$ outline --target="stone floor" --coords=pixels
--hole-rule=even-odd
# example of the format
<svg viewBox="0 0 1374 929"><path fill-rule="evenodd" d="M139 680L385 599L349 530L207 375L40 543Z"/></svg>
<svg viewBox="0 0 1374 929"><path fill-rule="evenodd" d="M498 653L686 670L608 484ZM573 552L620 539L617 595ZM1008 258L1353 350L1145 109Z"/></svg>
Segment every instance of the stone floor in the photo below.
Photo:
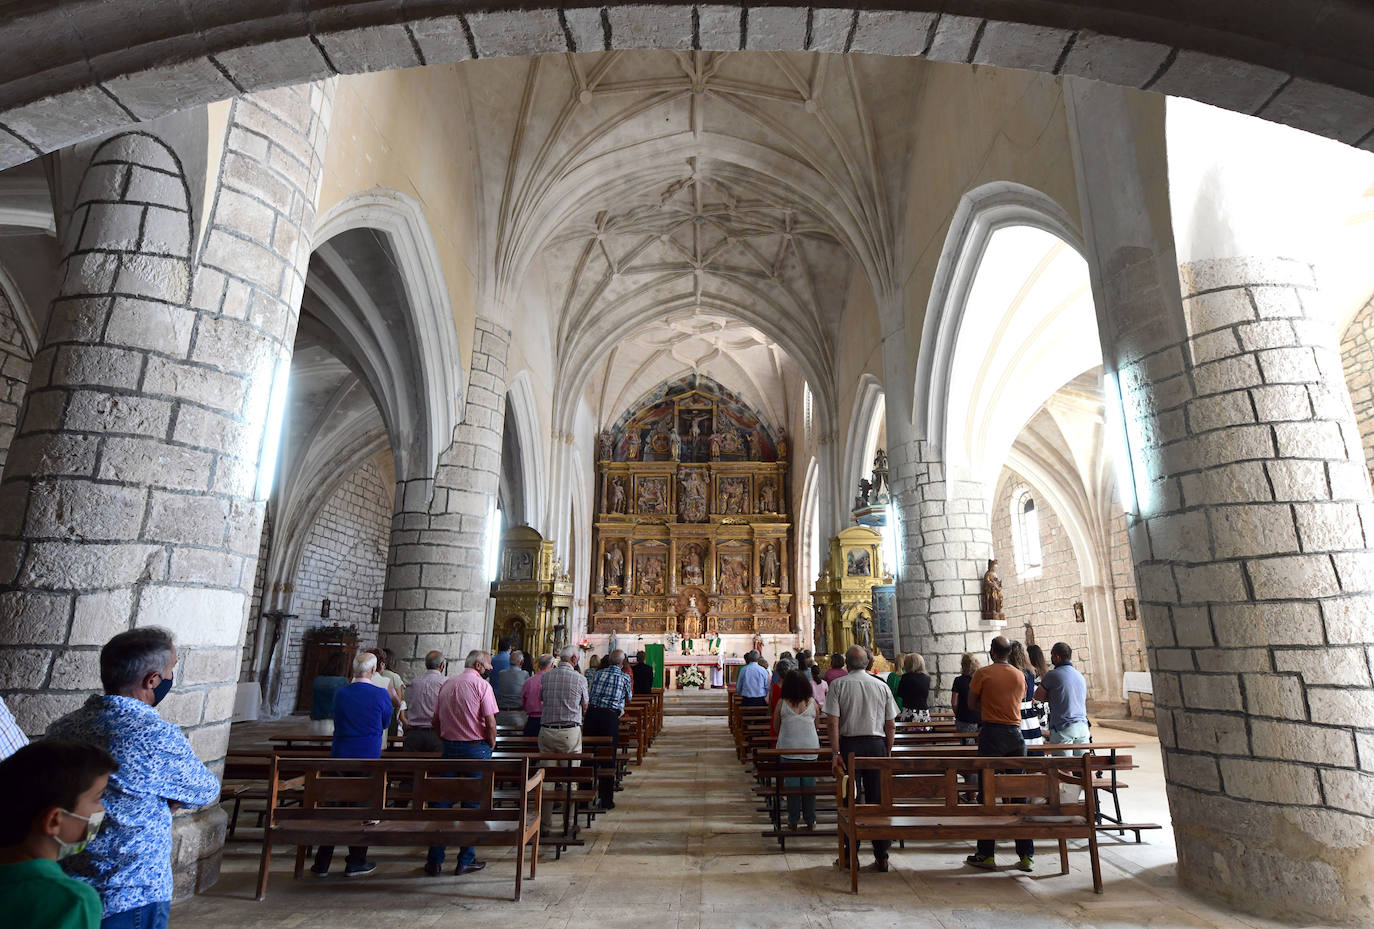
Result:
<svg viewBox="0 0 1374 929"><path fill-rule="evenodd" d="M599 818L587 848L571 850L560 862L541 855L537 880L525 883L523 902L511 903L513 861L509 854L491 855L488 869L477 876L425 878L419 850L377 849L378 871L364 879L291 880L291 853L276 856L266 902L252 901L258 846L253 842L233 842L225 856L221 881L210 891L173 909L173 928L231 926L253 929L299 927L419 929L441 926L553 929L853 929L1069 929L1126 929L1250 929L1280 925L1237 915L1181 890L1175 878L1172 833L1167 829L1147 834L1146 845L1104 843L1102 855L1106 894L1093 895L1085 853L1071 853L1071 875L1059 876L1052 847L1041 849L1041 873L974 873L959 864L971 848L956 844L893 849L891 874L864 874L859 897L848 894L847 874L832 869L834 838L791 842L785 855L759 833L765 823L750 798L750 781L736 761L724 718L679 716L666 719L664 731L644 762L626 782L613 813ZM1136 741L1141 768L1130 779L1127 814L1138 820L1168 823L1157 743L1148 738L1098 729L1097 737Z"/></svg>

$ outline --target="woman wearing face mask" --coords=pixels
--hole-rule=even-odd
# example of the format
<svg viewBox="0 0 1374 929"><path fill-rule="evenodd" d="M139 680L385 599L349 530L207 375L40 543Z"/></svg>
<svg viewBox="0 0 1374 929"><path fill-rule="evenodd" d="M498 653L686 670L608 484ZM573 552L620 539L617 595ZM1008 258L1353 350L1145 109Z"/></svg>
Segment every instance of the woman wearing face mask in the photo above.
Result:
<svg viewBox="0 0 1374 929"><path fill-rule="evenodd" d="M77 742L49 740L28 745L0 764L0 796L7 798L0 810L0 911L9 925L50 929L98 929L103 913L100 898L91 886L66 876L57 861L80 852L98 831L105 812L100 799L110 775L119 765L101 748Z"/></svg>

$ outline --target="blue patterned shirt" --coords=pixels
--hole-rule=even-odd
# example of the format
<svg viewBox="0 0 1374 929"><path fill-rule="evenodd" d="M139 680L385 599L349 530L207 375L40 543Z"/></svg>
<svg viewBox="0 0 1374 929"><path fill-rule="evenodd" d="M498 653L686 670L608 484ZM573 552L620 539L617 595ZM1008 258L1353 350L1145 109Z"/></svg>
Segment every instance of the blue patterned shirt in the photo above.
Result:
<svg viewBox="0 0 1374 929"><path fill-rule="evenodd" d="M81 708L51 724L47 736L92 743L106 749L119 764L101 798L107 814L100 832L81 854L62 860L68 874L93 886L100 895L106 917L172 898L170 801L195 809L217 802L221 783L200 760L179 727L162 719L154 708L131 697L94 694Z"/></svg>
<svg viewBox="0 0 1374 929"><path fill-rule="evenodd" d="M2 698L0 698L0 761L8 757L27 745L29 740L20 728Z"/></svg>
<svg viewBox="0 0 1374 929"><path fill-rule="evenodd" d="M632 696L632 678L618 667L613 667L601 669L593 678L589 686L589 702L592 707L610 709L622 712L626 703Z"/></svg>

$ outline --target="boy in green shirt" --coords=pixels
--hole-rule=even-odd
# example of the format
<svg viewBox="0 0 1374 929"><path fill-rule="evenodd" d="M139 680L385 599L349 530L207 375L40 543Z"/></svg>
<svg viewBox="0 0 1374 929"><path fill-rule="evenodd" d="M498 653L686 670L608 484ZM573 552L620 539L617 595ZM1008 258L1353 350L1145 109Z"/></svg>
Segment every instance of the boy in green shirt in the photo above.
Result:
<svg viewBox="0 0 1374 929"><path fill-rule="evenodd" d="M97 832L104 813L101 797L111 773L119 767L108 753L94 745L60 740L47 740L28 745L0 763L0 796L6 799L0 810L0 913L10 926L50 929L99 929L102 917L101 899L92 887L65 875L57 860L79 852Z"/></svg>

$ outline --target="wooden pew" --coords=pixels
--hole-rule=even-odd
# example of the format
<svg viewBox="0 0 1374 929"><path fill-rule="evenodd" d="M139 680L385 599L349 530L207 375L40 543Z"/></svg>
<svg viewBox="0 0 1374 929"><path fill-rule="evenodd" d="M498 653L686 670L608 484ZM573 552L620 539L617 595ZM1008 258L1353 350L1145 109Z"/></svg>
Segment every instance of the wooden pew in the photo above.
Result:
<svg viewBox="0 0 1374 929"><path fill-rule="evenodd" d="M847 839L851 892L858 893L858 847L863 840L1008 839L1052 839L1058 842L1062 873L1069 873L1067 839L1087 839L1095 893L1103 893L1095 820L1095 791L1080 789L1078 801L1064 801L1060 786L1088 786L1109 760L1089 753L1077 758L1041 757L994 758L966 757L847 758L847 776L836 783L837 823L842 857ZM857 802L858 773L873 770L881 779L882 802ZM974 771L981 794L977 802L962 802L970 787L959 776Z"/></svg>
<svg viewBox="0 0 1374 929"><path fill-rule="evenodd" d="M515 901L520 900L526 845L530 845L530 880L536 877L544 772L531 769L527 759L474 760L403 757L377 759L291 758L290 767L303 773L302 805L288 808L279 803L282 760L274 757L270 773L269 818L264 832L256 899L265 897L273 844L296 844L295 877L302 875L307 845L357 845L378 846L455 845L512 846L516 848ZM498 791L503 783L515 784L518 801L513 804L499 802ZM464 802L477 804L472 809L460 806ZM436 808L439 803L453 804L448 808Z"/></svg>

